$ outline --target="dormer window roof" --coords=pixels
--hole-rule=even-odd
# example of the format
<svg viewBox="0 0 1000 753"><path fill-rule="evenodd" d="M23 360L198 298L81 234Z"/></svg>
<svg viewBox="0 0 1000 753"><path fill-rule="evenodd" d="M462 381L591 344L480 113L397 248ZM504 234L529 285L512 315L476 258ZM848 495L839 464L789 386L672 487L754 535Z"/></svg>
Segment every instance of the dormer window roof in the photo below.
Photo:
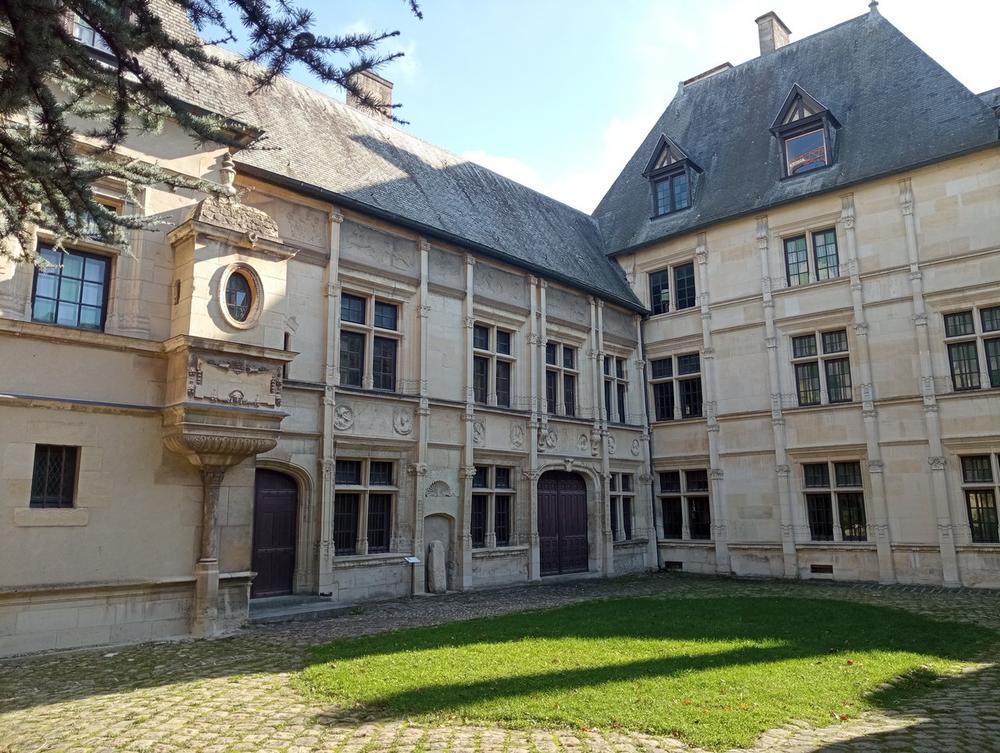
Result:
<svg viewBox="0 0 1000 753"><path fill-rule="evenodd" d="M829 110L800 86L794 83L769 130L778 138L781 149L781 158L785 177L791 177L824 167L832 163L832 140L833 130L841 125Z"/></svg>
<svg viewBox="0 0 1000 753"><path fill-rule="evenodd" d="M672 213L690 207L692 202L692 173L702 171L679 146L662 133L642 175L650 180L653 218Z"/></svg>

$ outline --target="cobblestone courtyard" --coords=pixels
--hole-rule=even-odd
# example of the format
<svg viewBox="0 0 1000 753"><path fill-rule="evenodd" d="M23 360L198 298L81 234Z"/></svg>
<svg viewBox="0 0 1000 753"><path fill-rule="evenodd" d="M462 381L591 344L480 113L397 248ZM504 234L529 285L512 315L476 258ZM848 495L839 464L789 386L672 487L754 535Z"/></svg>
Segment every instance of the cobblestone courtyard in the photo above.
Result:
<svg viewBox="0 0 1000 753"><path fill-rule="evenodd" d="M678 597L741 595L846 599L906 609L933 617L1000 629L1000 593L934 589L743 581L660 574L612 581L591 580L426 598L366 606L346 615L321 621L250 627L232 638L208 641L185 641L47 655L0 661L0 753L188 752L221 753L336 751L346 753L460 751L495 752L605 751L619 753L693 750L670 738L571 730L508 731L491 727L452 726L432 727L397 719L359 718L337 708L310 702L291 686L290 677L304 666L306 647L342 637L614 596L659 595ZM754 751L938 751L978 753L1000 750L1000 665L990 661L944 681L900 713L878 712L820 729L794 724L764 734Z"/></svg>

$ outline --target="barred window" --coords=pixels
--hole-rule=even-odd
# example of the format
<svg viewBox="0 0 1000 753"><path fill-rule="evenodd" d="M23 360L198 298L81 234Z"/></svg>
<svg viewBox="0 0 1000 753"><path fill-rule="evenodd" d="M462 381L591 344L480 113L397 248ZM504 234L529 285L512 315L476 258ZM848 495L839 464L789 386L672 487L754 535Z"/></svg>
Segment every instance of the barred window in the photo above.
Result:
<svg viewBox="0 0 1000 753"><path fill-rule="evenodd" d="M476 465L472 484L473 488L470 533L473 548L507 547L513 545L514 509L513 468L506 466Z"/></svg>
<svg viewBox="0 0 1000 753"><path fill-rule="evenodd" d="M811 540L819 542L835 542L867 541L867 527L861 466L860 461L829 461L818 463L806 463L802 465L803 493Z"/></svg>
<svg viewBox="0 0 1000 753"><path fill-rule="evenodd" d="M610 498L609 503L611 515L612 537L615 541L629 540L633 539L633 520L634 492L633 475L626 473L612 472L609 481Z"/></svg>
<svg viewBox="0 0 1000 753"><path fill-rule="evenodd" d="M62 508L74 506L76 483L76 473L79 448L70 446L48 445L36 445L35 450L29 506L44 508Z"/></svg>
<svg viewBox="0 0 1000 753"><path fill-rule="evenodd" d="M1000 525L998 521L997 501L998 495L998 479L1000 479L1000 457L996 454L961 457L963 490L965 498L972 543L1000 543Z"/></svg>
<svg viewBox="0 0 1000 753"><path fill-rule="evenodd" d="M394 461L384 460L338 458L335 467L335 490L333 524L333 534L335 555L358 555L388 552L392 546L393 508L398 494Z"/></svg>
<svg viewBox="0 0 1000 753"><path fill-rule="evenodd" d="M668 540L711 540L711 514L709 492L708 471L703 469L666 470L658 473L660 501L662 516L662 537Z"/></svg>

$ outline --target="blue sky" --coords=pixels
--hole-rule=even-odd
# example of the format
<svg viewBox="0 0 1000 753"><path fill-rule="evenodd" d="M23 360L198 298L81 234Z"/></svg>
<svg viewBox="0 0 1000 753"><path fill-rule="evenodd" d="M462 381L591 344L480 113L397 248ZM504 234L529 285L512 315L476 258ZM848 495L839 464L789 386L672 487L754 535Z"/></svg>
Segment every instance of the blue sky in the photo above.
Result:
<svg viewBox="0 0 1000 753"><path fill-rule="evenodd" d="M677 82L723 62L740 63L758 54L755 17L771 9L792 29L793 41L869 10L866 1L760 0L751 3L734 0L610 0L421 0L424 20L412 18L403 0L297 0L314 11L320 32L399 29L402 34L387 46L407 54L379 72L394 82L394 100L403 104L400 114L413 134L527 184L589 213L677 90ZM879 11L975 92L1000 86L1000 68L996 63L996 30L1000 28L1000 3L983 0L881 0ZM298 79L320 88L305 75Z"/></svg>

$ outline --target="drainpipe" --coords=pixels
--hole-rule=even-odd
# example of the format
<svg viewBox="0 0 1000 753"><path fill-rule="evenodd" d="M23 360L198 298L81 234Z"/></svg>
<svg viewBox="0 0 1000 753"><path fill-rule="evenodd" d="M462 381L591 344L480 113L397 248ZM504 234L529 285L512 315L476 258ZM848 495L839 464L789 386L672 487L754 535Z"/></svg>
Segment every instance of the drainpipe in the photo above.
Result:
<svg viewBox="0 0 1000 753"><path fill-rule="evenodd" d="M656 496L655 491L656 477L653 471L654 443L650 417L651 417L648 388L648 375L649 363L647 359L643 324L647 317L643 317L640 321L638 329L639 333L639 343L641 359L644 364L642 378L642 392L645 409L645 429L649 438L647 443L648 453L647 460L650 479L650 494L652 533L655 544L657 570L663 570L662 555L658 545L658 537L656 509Z"/></svg>

